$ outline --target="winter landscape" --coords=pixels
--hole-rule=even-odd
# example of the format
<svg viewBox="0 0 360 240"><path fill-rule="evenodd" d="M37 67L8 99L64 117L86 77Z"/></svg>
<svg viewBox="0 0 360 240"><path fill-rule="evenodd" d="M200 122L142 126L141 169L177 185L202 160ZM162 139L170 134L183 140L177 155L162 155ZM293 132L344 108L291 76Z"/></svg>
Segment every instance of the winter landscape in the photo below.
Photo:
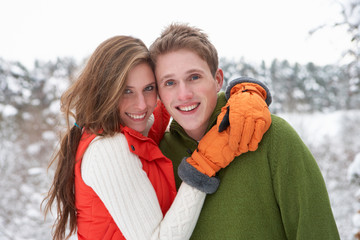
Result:
<svg viewBox="0 0 360 240"><path fill-rule="evenodd" d="M57 145L59 133L65 126L64 122L59 110L59 97L77 73L80 67L71 59L59 59L55 62L37 63L30 71L19 63L0 60L0 132L1 136L0 141L0 190L1 194L0 207L0 239L35 239L51 239L51 226L55 216L48 215L45 221L40 208L41 202L49 188L54 168L47 169L52 154ZM360 129L358 125L360 118L360 102L359 83L352 85L338 77L343 74L343 68L332 66L329 73L323 72L331 66L319 67L312 64L304 66L274 60L270 68L262 66L250 66L242 62L230 62L223 59L222 64L230 79L237 75L250 75L262 80L268 84L273 94L272 112L288 120L297 131L314 155L323 174L328 190L333 210L342 239L354 239L355 234L360 230L360 203ZM342 92L353 92L353 94L338 94Z"/></svg>
<svg viewBox="0 0 360 240"><path fill-rule="evenodd" d="M250 63L242 59L238 60L222 58L219 62L225 74L225 88L230 80L238 76L249 76L260 80L268 85L273 95L273 101L270 107L271 112L284 118L293 126L313 154L323 175L340 235L343 240L360 240L360 62L360 0L347 0L341 3L343 20L326 27L344 27L352 38L348 48L335 64L318 65L311 62L304 64L275 59L270 62ZM59 138L66 125L60 111L60 96L76 77L85 63L70 57L62 57L55 60L37 61L30 67L20 62L2 58L0 53L0 227L0 240L51 240L51 227L55 218L56 209L45 218L41 208L41 203L49 189L54 171L54 166L48 168L52 155L58 144ZM75 235L72 239L77 239Z"/></svg>

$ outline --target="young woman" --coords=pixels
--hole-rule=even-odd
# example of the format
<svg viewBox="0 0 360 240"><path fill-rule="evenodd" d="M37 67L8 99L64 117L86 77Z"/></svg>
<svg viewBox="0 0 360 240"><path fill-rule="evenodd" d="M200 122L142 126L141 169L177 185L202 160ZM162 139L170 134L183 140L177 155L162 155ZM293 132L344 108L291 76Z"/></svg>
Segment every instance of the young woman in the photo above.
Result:
<svg viewBox="0 0 360 240"><path fill-rule="evenodd" d="M58 161L53 183L46 198L45 215L56 202L57 217L54 227L54 239L67 239L77 231L78 239L186 239L190 238L206 195L215 191L219 183L217 178L200 174L203 181L192 186L183 183L176 194L172 162L161 154L157 146L169 122L169 115L157 97L156 85L148 50L141 40L127 36L116 36L105 41L95 50L78 79L61 97L61 107L67 119L68 130L62 139L60 148L52 162ZM75 125L70 127L71 116L76 120Z"/></svg>

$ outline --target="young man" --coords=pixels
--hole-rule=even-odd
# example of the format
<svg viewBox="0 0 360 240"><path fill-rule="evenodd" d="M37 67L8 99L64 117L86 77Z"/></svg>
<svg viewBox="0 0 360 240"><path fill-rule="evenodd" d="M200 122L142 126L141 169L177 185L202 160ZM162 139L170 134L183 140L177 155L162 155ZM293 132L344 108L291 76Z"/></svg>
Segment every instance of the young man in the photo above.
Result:
<svg viewBox="0 0 360 240"><path fill-rule="evenodd" d="M271 127L264 135L256 151L245 153L237 157L229 166L218 173L221 183L216 194L208 195L191 239L307 239L340 239L331 208L324 180L314 158L297 134L287 122L273 114ZM218 68L218 58L216 50L203 32L199 29L180 24L172 24L164 30L160 37L150 46L150 52L155 65L155 72L160 98L175 121L171 122L170 131L164 137L160 145L162 152L173 161L174 169L179 169L179 173L182 177L182 169L187 169L196 165L190 155L199 150L198 142L211 127L215 125L218 116L231 92L219 93L223 82L223 75L222 70ZM182 180L175 174L177 188ZM255 80L244 78L239 80L253 82ZM189 158L182 160L184 154L188 154Z"/></svg>

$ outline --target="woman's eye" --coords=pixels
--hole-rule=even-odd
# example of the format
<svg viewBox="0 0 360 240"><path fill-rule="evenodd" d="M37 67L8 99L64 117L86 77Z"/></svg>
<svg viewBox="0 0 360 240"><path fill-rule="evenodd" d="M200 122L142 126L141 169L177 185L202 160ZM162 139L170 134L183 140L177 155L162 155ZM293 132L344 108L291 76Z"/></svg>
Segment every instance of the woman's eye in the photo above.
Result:
<svg viewBox="0 0 360 240"><path fill-rule="evenodd" d="M124 94L129 94L133 92L129 89L125 89L124 92Z"/></svg>
<svg viewBox="0 0 360 240"><path fill-rule="evenodd" d="M156 88L153 86L148 86L143 90L148 91L152 91Z"/></svg>

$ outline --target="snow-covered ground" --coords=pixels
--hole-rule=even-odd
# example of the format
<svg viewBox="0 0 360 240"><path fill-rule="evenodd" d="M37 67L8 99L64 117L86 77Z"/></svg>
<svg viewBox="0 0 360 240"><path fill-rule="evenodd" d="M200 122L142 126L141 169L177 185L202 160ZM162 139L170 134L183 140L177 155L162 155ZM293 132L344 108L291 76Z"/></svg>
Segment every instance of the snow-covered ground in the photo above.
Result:
<svg viewBox="0 0 360 240"><path fill-rule="evenodd" d="M358 111L341 111L326 113L298 114L278 114L289 122L297 131L314 155L323 174L328 190L333 210L342 240L354 240L354 234L360 230L360 214L356 214L360 208L358 200L360 196L359 188L360 184L360 110ZM50 215L45 222L40 209L40 204L49 186L51 180L46 168L46 164L36 162L37 156L43 152L43 145L39 146L36 142L29 142L26 148L17 149L7 141L0 141L0 228L0 239L8 240L12 239L16 240L31 239L41 240L50 239L51 225L54 219ZM47 142L50 150L54 147L53 141L55 134L45 131L42 135L43 142ZM30 167L26 169L19 168L16 164L12 164L11 161L31 161ZM17 154L23 153L25 150L30 158L18 160ZM20 179L19 184L14 185L13 181ZM9 131L5 136L11 136L11 128ZM50 158L47 152L45 158Z"/></svg>

